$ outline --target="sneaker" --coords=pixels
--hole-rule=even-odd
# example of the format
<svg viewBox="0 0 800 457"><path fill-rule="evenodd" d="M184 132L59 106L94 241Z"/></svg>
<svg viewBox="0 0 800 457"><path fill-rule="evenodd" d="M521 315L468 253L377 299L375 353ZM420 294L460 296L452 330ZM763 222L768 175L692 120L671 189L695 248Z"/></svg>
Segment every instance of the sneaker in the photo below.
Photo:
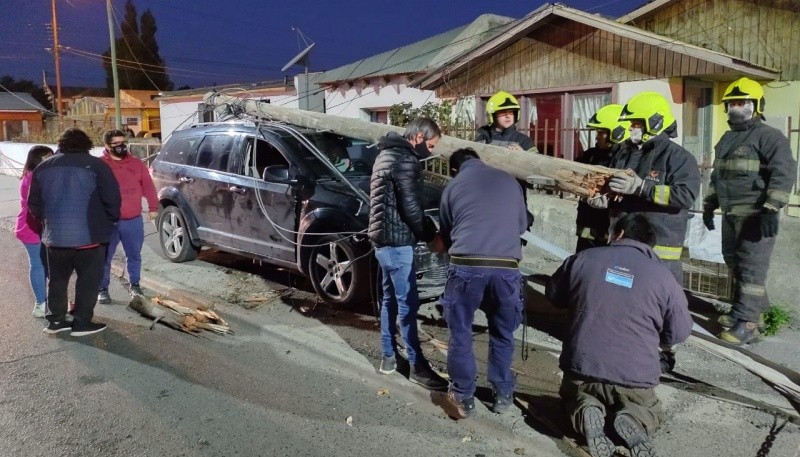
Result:
<svg viewBox="0 0 800 457"><path fill-rule="evenodd" d="M108 289L100 289L98 293L97 303L101 304L111 304L112 302Z"/></svg>
<svg viewBox="0 0 800 457"><path fill-rule="evenodd" d="M409 379L412 382L430 390L446 390L448 387L448 382L436 373L433 370L427 362L423 362L423 363L411 368Z"/></svg>
<svg viewBox="0 0 800 457"><path fill-rule="evenodd" d="M43 303L35 303L32 312L33 317L37 318L41 318L45 317L46 307L46 302L41 302Z"/></svg>
<svg viewBox="0 0 800 457"><path fill-rule="evenodd" d="M396 358L395 356L383 356L382 360L380 365L379 372L385 374L390 374L395 372L397 367Z"/></svg>
<svg viewBox="0 0 800 457"><path fill-rule="evenodd" d="M616 416L614 420L614 429L620 437L625 443L630 453L631 457L655 457L656 453L649 438L640 424L631 416L622 412Z"/></svg>
<svg viewBox="0 0 800 457"><path fill-rule="evenodd" d="M145 295L143 291L138 283L134 283L130 285L129 291L131 296L138 296L145 297Z"/></svg>
<svg viewBox="0 0 800 457"><path fill-rule="evenodd" d="M722 314L717 320L721 327L726 330L729 329L735 325L738 320L729 314ZM759 315L759 321L757 322L757 326L759 331L763 331L765 327L764 315L763 313Z"/></svg>
<svg viewBox="0 0 800 457"><path fill-rule="evenodd" d="M444 407L445 411L451 418L458 419L465 419L471 417L475 411L474 397L470 397L463 400L458 400L453 392L450 392L446 395L443 407Z"/></svg>
<svg viewBox="0 0 800 457"><path fill-rule="evenodd" d="M65 321L51 321L46 328L43 329L43 332L50 334L54 334L62 332L72 330L72 324Z"/></svg>
<svg viewBox="0 0 800 457"><path fill-rule="evenodd" d="M734 345L743 345L757 340L760 334L756 323L748 322L739 320L733 327L720 333L719 338Z"/></svg>
<svg viewBox="0 0 800 457"><path fill-rule="evenodd" d="M106 329L106 324L89 322L90 323L83 324L73 327L70 336L77 337L85 336L100 332Z"/></svg>
<svg viewBox="0 0 800 457"><path fill-rule="evenodd" d="M584 431L590 455L594 457L611 457L616 450L616 447L609 437L606 436L604 431L605 423L605 418L604 413L598 406L589 406L584 410L582 418Z"/></svg>
<svg viewBox="0 0 800 457"><path fill-rule="evenodd" d="M499 414L503 414L507 412L513 404L513 393L507 395L501 394L495 391L494 394L494 401L491 408L494 413Z"/></svg>

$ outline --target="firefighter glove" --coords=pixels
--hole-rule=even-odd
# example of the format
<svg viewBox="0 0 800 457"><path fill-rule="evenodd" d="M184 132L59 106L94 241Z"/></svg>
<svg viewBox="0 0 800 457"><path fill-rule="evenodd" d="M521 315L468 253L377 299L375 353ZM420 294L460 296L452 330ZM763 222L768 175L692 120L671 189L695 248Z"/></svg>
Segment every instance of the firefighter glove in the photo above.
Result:
<svg viewBox="0 0 800 457"><path fill-rule="evenodd" d="M706 227L709 231L711 231L715 230L714 215L714 210L710 210L706 209L703 213L703 222Z"/></svg>
<svg viewBox="0 0 800 457"><path fill-rule="evenodd" d="M761 228L762 236L766 238L775 237L778 233L779 217L779 213L776 211L765 210L761 215Z"/></svg>
<svg viewBox="0 0 800 457"><path fill-rule="evenodd" d="M600 209L604 209L608 207L608 197L604 194L602 194L597 196L586 199L586 203L590 206L594 208Z"/></svg>
<svg viewBox="0 0 800 457"><path fill-rule="evenodd" d="M610 180L609 186L611 190L617 193L626 195L641 194L644 182L642 178L634 174L624 174L626 175L615 176Z"/></svg>

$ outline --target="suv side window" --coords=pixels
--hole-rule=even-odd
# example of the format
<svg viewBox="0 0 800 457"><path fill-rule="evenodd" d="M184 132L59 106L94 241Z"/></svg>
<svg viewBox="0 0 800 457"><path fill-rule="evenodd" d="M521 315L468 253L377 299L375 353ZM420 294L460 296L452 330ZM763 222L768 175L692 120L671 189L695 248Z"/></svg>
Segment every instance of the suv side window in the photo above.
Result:
<svg viewBox="0 0 800 457"><path fill-rule="evenodd" d="M244 172L240 170L240 174L247 176L262 178L264 169L268 166L277 165L291 166L286 159L276 147L265 140L259 139L254 147L254 137L249 136L246 138Z"/></svg>
<svg viewBox="0 0 800 457"><path fill-rule="evenodd" d="M187 163L188 159L195 147L198 141L197 136L189 136L181 138L175 138L167 143L164 148L160 151L158 156L160 160L172 163L183 164Z"/></svg>
<svg viewBox="0 0 800 457"><path fill-rule="evenodd" d="M194 163L189 163L198 167L221 171L227 171L228 167L228 163L235 145L236 135L225 134L212 134L206 135L198 146L197 151L194 155Z"/></svg>

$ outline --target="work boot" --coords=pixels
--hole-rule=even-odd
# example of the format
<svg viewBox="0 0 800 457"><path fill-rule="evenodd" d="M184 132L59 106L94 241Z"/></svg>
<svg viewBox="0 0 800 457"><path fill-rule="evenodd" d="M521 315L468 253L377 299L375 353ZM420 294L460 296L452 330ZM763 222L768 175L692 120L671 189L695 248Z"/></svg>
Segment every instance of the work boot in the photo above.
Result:
<svg viewBox="0 0 800 457"><path fill-rule="evenodd" d="M717 320L720 325L723 329L729 329L735 325L738 320L729 314L722 314ZM757 326L759 331L763 331L765 327L764 315L763 313L759 315L759 321L757 322Z"/></svg>
<svg viewBox="0 0 800 457"><path fill-rule="evenodd" d="M443 406L448 416L454 419L466 419L473 415L475 408L474 397L470 397L463 400L458 400L454 392L450 392L445 396L445 401Z"/></svg>
<svg viewBox="0 0 800 457"><path fill-rule="evenodd" d="M631 457L655 457L656 454L652 444L644 430L637 420L625 413L619 413L614 420L614 429L620 437L625 442Z"/></svg>
<svg viewBox="0 0 800 457"><path fill-rule="evenodd" d="M383 374L390 374L395 372L397 365L395 356L383 356L382 360L380 365L379 372Z"/></svg>
<svg viewBox="0 0 800 457"><path fill-rule="evenodd" d="M494 401L491 408L494 413L499 414L503 414L507 412L513 404L513 393L506 395L500 393L494 390Z"/></svg>
<svg viewBox="0 0 800 457"><path fill-rule="evenodd" d="M739 320L733 327L720 333L719 338L734 345L744 345L756 341L760 335L757 324L755 323Z"/></svg>
<svg viewBox="0 0 800 457"><path fill-rule="evenodd" d="M422 362L411 368L409 380L414 383L424 387L430 390L446 390L448 386L448 382L436 373L430 366L428 362Z"/></svg>
<svg viewBox="0 0 800 457"><path fill-rule="evenodd" d="M603 411L598 406L590 406L585 408L582 417L584 432L591 457L610 457L614 454L616 447L611 440L605 434L604 428L605 426L605 419Z"/></svg>
<svg viewBox="0 0 800 457"><path fill-rule="evenodd" d="M108 289L102 288L98 291L98 295L97 300L98 304L109 304L112 302Z"/></svg>
<svg viewBox="0 0 800 457"><path fill-rule="evenodd" d="M132 285L131 283L129 290L130 294L132 297L136 296L145 297L145 295L143 291L138 283L133 283Z"/></svg>

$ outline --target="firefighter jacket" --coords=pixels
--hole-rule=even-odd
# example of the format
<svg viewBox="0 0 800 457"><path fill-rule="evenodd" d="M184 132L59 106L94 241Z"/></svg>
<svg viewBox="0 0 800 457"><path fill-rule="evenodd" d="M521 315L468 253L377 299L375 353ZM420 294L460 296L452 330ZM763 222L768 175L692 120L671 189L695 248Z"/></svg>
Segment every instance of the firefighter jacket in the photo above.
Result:
<svg viewBox="0 0 800 457"><path fill-rule="evenodd" d="M766 202L778 210L788 203L790 192L795 182L796 164L793 158L788 139L778 130L763 123L760 118L754 118L743 122L729 123L731 130L725 133L715 147L715 158L709 193L704 202L704 208L709 211L720 207L724 213L741 216L745 216L761 212L763 206Z"/></svg>
<svg viewBox="0 0 800 457"><path fill-rule="evenodd" d="M659 345L671 346L685 341L691 333L692 321L683 289L647 244L630 239L620 239L607 246L588 249L567 258L554 274L546 289L546 294L555 306L569 309L568 325L559 364L562 371L599 381L634 388L647 388L657 386L660 374Z"/></svg>
<svg viewBox="0 0 800 457"><path fill-rule="evenodd" d="M370 185L370 210L368 232L369 239L375 247L397 246L414 246L419 239L428 243L436 236L436 228L425 215L422 201L423 185L421 177L421 165L418 154L407 140L397 134L391 133L379 141L380 150L374 165Z"/></svg>
<svg viewBox="0 0 800 457"><path fill-rule="evenodd" d="M701 180L698 165L693 155L685 149L671 141L667 132L662 133L643 143L640 148L629 141L625 142L611 160L610 167L618 169L632 169L644 182L638 194L626 195L620 201L610 202L610 215L613 220L630 213L637 213L645 215L656 231L656 245L653 249L662 260L680 260L689 216L688 210L692 208L700 189Z"/></svg>
<svg viewBox="0 0 800 457"><path fill-rule="evenodd" d="M475 141L502 147L507 147L512 143L517 144L524 150L531 150L534 146L533 141L527 136L517 131L514 125L500 131L496 129L491 125L487 125L477 129L476 134Z"/></svg>
<svg viewBox="0 0 800 457"><path fill-rule="evenodd" d="M595 241L601 241L606 239L609 226L609 212L607 208L595 208L586 203L585 199L581 199L578 203L577 209L576 226L576 236ZM619 149L619 145L614 145L610 148L604 149L596 147L591 148L584 151L580 158L576 159L577 162L601 166L608 166L614 152Z"/></svg>

